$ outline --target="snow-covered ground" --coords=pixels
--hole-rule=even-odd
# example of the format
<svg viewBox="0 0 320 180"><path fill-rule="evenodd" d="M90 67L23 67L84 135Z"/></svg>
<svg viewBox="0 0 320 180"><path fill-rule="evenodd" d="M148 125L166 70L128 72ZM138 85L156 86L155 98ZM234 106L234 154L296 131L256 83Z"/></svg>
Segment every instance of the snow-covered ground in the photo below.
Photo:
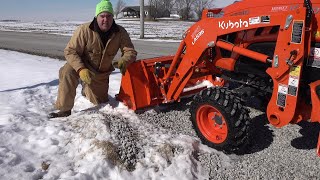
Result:
<svg viewBox="0 0 320 180"><path fill-rule="evenodd" d="M28 32L32 32L54 34L70 36L72 35L74 31L80 24L85 23L84 21L61 21L63 22L55 21L48 21L26 22L23 21L19 22L0 22L0 31L9 31ZM155 40L159 39L166 40L177 41L181 40L183 33L195 22L176 21L164 20L159 21L154 21L156 22L146 21L145 24L145 38ZM137 20L128 20L116 20L116 23L124 27L129 32L131 39L136 39L140 37L140 22Z"/></svg>
<svg viewBox="0 0 320 180"><path fill-rule="evenodd" d="M0 179L133 179L174 179L178 180L185 179L206 179L208 175L193 154L197 152L205 152L219 157L223 167L229 166L229 157L220 152L202 145L195 137L184 135L170 134L151 124L145 122L141 123L137 115L122 104L116 101L113 96L118 93L121 75L117 69L111 76L109 95L112 97L110 103L94 106L80 94L81 86L78 87L75 105L71 116L64 118L48 119L47 114L53 110L53 105L56 98L58 86L58 70L65 62L54 59L24 54L12 51L0 50L0 169Z"/></svg>

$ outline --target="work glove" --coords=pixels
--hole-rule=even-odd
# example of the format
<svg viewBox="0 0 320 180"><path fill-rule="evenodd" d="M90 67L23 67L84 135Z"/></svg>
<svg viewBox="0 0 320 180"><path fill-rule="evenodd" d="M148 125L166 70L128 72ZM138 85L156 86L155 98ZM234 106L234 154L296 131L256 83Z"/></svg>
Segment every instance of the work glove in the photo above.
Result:
<svg viewBox="0 0 320 180"><path fill-rule="evenodd" d="M124 60L120 59L118 62L118 68L119 68L122 75L124 75L126 71L127 66L127 62Z"/></svg>
<svg viewBox="0 0 320 180"><path fill-rule="evenodd" d="M91 83L92 78L94 75L95 74L86 68L82 69L79 71L79 73L80 79L84 82L88 84L92 84Z"/></svg>

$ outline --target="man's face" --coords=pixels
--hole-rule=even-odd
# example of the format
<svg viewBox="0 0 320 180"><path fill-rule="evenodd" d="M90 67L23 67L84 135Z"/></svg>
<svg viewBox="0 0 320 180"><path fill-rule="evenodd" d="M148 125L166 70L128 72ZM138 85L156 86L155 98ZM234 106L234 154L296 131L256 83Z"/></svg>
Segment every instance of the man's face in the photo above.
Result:
<svg viewBox="0 0 320 180"><path fill-rule="evenodd" d="M100 13L97 17L97 22L99 27L102 32L106 32L110 29L113 22L113 15L111 13L105 12Z"/></svg>

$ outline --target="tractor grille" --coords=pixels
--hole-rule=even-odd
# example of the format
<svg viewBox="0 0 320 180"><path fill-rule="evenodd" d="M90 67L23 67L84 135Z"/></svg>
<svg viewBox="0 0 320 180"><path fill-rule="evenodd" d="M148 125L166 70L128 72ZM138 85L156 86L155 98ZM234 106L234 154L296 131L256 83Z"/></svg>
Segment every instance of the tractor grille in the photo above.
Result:
<svg viewBox="0 0 320 180"><path fill-rule="evenodd" d="M216 14L217 13L209 12L207 14L208 19L209 18L216 18L223 17L224 13L225 12L220 12Z"/></svg>

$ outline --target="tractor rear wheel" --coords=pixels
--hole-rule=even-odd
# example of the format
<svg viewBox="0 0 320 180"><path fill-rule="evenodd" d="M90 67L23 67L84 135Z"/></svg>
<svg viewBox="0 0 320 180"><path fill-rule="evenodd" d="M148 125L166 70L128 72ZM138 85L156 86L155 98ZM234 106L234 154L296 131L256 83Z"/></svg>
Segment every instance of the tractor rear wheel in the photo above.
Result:
<svg viewBox="0 0 320 180"><path fill-rule="evenodd" d="M240 99L227 89L219 87L215 87L213 88L205 89L198 94L194 96L193 101L190 108L191 118L194 128L198 136L202 141L205 144L218 150L221 150L227 153L243 153L249 141L249 129L250 123L248 114L248 110L243 107L241 103Z"/></svg>

